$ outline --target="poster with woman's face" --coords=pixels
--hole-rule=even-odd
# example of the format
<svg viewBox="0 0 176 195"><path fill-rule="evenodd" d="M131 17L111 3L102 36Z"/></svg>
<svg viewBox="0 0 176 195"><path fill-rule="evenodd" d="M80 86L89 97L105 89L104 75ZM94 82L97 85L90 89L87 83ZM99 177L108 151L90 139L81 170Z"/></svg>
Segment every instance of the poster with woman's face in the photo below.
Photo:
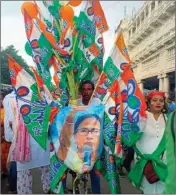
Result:
<svg viewBox="0 0 176 195"><path fill-rule="evenodd" d="M51 125L50 130L51 139L53 143L57 157L62 161L63 161L66 166L77 173L81 173L86 172L91 170L94 164L97 159L101 154L103 147L103 132L102 132L104 112L104 105L99 105L97 106L86 106L88 107L79 106L75 108L67 107L62 108L57 115L54 121Z"/></svg>

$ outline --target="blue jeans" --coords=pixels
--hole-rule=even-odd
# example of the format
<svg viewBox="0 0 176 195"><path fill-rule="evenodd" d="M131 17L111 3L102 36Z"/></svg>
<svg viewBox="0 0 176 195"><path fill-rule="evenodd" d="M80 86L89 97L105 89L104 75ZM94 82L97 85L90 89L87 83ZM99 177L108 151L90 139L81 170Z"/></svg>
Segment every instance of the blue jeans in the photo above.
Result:
<svg viewBox="0 0 176 195"><path fill-rule="evenodd" d="M66 185L67 173L65 179L62 180L62 184L64 189L66 188Z"/></svg>
<svg viewBox="0 0 176 195"><path fill-rule="evenodd" d="M8 180L9 184L9 190L12 191L17 191L17 167L16 162L12 161L10 165L9 174Z"/></svg>
<svg viewBox="0 0 176 195"><path fill-rule="evenodd" d="M94 169L93 168L90 172L91 183L92 193L95 194L101 194L100 189L100 177L96 174Z"/></svg>
<svg viewBox="0 0 176 195"><path fill-rule="evenodd" d="M96 174L94 169L93 168L90 172L91 183L92 193L95 194L101 194L100 189L100 177ZM63 186L64 190L66 187L66 181L67 177L62 181Z"/></svg>

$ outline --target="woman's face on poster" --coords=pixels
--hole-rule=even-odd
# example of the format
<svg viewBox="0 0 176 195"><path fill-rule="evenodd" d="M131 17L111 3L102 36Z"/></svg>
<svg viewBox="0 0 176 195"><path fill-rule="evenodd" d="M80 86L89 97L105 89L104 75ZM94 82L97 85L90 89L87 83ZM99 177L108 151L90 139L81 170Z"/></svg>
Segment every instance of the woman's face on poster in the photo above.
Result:
<svg viewBox="0 0 176 195"><path fill-rule="evenodd" d="M99 146L100 130L100 121L95 118L91 117L87 118L85 118L79 125L76 131L75 137L75 141L77 145L78 149L78 151L82 150L82 148L86 145L92 147L94 153L95 152L97 151Z"/></svg>

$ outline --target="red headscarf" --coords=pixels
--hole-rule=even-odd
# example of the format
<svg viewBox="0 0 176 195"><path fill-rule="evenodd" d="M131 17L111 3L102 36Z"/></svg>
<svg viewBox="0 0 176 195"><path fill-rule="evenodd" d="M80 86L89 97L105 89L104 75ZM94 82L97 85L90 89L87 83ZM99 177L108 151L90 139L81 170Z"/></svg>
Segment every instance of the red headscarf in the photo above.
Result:
<svg viewBox="0 0 176 195"><path fill-rule="evenodd" d="M165 100L165 93L160 91L154 91L150 92L147 96L147 99L151 99L153 96L160 96L164 98Z"/></svg>

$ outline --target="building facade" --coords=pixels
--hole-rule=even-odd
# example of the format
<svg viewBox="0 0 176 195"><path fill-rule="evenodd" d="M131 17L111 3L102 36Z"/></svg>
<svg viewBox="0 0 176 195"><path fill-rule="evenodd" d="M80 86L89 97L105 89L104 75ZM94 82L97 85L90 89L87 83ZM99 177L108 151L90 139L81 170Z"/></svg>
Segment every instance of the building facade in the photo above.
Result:
<svg viewBox="0 0 176 195"><path fill-rule="evenodd" d="M167 97L172 92L174 95L175 87L175 14L176 10L175 1L146 1L143 5L141 9L136 13L134 17L130 18L125 17L121 22L115 32L122 31L130 57L134 63L133 68L134 74L137 81L141 90L146 89L152 90L153 89L161 90L166 92Z"/></svg>

